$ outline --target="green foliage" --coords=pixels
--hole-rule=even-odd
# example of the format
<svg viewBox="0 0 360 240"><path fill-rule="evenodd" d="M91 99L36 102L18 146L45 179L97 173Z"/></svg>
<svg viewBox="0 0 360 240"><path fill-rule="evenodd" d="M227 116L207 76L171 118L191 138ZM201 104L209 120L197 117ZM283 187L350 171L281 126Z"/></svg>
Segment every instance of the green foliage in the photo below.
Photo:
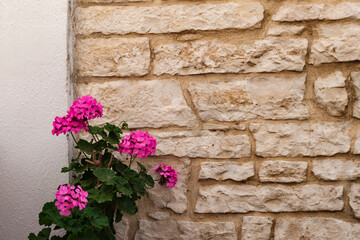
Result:
<svg viewBox="0 0 360 240"><path fill-rule="evenodd" d="M134 170L114 157L113 151L116 151L121 140L123 131L127 126L126 122L123 122L117 126L107 123L104 127L89 126L89 133L93 136L90 141L82 139L78 140L75 147L80 152L78 156L72 160L69 166L62 168L61 172L73 172L74 178L71 185L81 185L84 190L88 192L88 203L85 209L80 210L76 207L72 209L70 216L61 216L56 206L54 201L46 203L39 214L39 224L46 227L36 235L32 232L28 237L29 240L93 240L101 239L108 240L115 240L115 235L114 222L120 222L124 214L134 215L138 210L136 205L136 201L146 194L146 187L154 187L154 181L144 166L138 163L139 171ZM52 229L64 229L67 233L63 236L54 236L50 237Z"/></svg>

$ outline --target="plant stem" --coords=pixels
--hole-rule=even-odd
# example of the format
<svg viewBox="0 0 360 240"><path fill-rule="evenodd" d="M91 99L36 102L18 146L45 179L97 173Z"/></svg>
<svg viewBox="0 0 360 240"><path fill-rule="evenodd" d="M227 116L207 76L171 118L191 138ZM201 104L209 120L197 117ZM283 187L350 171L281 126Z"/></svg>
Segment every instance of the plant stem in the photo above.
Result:
<svg viewBox="0 0 360 240"><path fill-rule="evenodd" d="M77 146L77 142L72 132L70 132L71 135L73 139Z"/></svg>

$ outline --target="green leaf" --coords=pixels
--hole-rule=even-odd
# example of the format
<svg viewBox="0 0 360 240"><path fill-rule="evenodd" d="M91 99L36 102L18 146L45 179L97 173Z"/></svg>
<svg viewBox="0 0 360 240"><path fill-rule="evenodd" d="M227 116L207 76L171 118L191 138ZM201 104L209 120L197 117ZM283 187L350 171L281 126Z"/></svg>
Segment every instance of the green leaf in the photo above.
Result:
<svg viewBox="0 0 360 240"><path fill-rule="evenodd" d="M117 176L116 179L116 187L118 191L124 195L131 195L133 192L132 187L126 179L120 176Z"/></svg>
<svg viewBox="0 0 360 240"><path fill-rule="evenodd" d="M121 197L116 199L116 203L118 208L122 211L130 215L134 215L137 211L137 208L135 203L134 200L127 196L123 196Z"/></svg>
<svg viewBox="0 0 360 240"><path fill-rule="evenodd" d="M31 240L48 240L51 232L51 228L45 228L41 230L37 236L33 233L29 234L28 239Z"/></svg>
<svg viewBox="0 0 360 240"><path fill-rule="evenodd" d="M140 168L142 172L143 170L146 174L147 173L147 169L141 164L142 163L136 162Z"/></svg>
<svg viewBox="0 0 360 240"><path fill-rule="evenodd" d="M137 177L135 178L131 178L129 181L133 188L134 192L140 194L138 195L144 196L146 193L145 184L143 180L141 178Z"/></svg>
<svg viewBox="0 0 360 240"><path fill-rule="evenodd" d="M71 234L67 239L68 240L98 240L97 235L90 230L88 229L82 232L76 233Z"/></svg>
<svg viewBox="0 0 360 240"><path fill-rule="evenodd" d="M111 227L107 227L102 230L105 232L105 233L108 240L116 240L115 236L113 232L110 228Z"/></svg>
<svg viewBox="0 0 360 240"><path fill-rule="evenodd" d="M113 169L118 173L123 174L123 173L128 167L128 166L119 161L117 162L113 165Z"/></svg>
<svg viewBox="0 0 360 240"><path fill-rule="evenodd" d="M114 171L106 168L97 168L93 173L98 179L108 185L115 185L116 175Z"/></svg>
<svg viewBox="0 0 360 240"><path fill-rule="evenodd" d="M90 221L93 226L99 229L101 229L109 225L108 217L98 208L88 207L87 207L83 210L85 211L85 215Z"/></svg>
<svg viewBox="0 0 360 240"><path fill-rule="evenodd" d="M122 218L123 214L121 212L119 208L118 207L116 211L116 215L115 222L118 223L122 220Z"/></svg>
<svg viewBox="0 0 360 240"><path fill-rule="evenodd" d="M110 130L109 135L108 139L109 143L114 144L119 144L120 140L119 142L120 135L113 131L111 131Z"/></svg>
<svg viewBox="0 0 360 240"><path fill-rule="evenodd" d="M89 133L92 134L100 134L103 130L104 132L104 128L102 127L94 126L90 126L89 124L88 128L89 126Z"/></svg>
<svg viewBox="0 0 360 240"><path fill-rule="evenodd" d="M49 202L45 203L42 209L42 212L39 213L39 223L40 225L51 226L53 222L49 215L46 213L48 210L56 208L54 202Z"/></svg>
<svg viewBox="0 0 360 240"><path fill-rule="evenodd" d="M137 172L129 168L125 169L122 173L122 175L128 180L131 178L138 177L139 175Z"/></svg>
<svg viewBox="0 0 360 240"><path fill-rule="evenodd" d="M147 185L151 187L154 187L155 183L151 175L146 174L146 173L142 171L141 170L140 175L142 179L146 184Z"/></svg>
<svg viewBox="0 0 360 240"><path fill-rule="evenodd" d="M111 132L112 131L116 133L116 135L117 133L119 138L120 138L120 134L122 134L122 132L121 128L118 127L112 124L106 123L107 124L103 127L109 132Z"/></svg>
<svg viewBox="0 0 360 240"><path fill-rule="evenodd" d="M102 188L101 190L94 188L87 191L88 193L88 198L91 199L92 199L99 203L103 203L105 202L112 201L113 197L113 193L112 193L111 189Z"/></svg>
<svg viewBox="0 0 360 240"><path fill-rule="evenodd" d="M92 154L92 151L95 150L93 144L90 143L85 140L81 139L80 138L76 146L74 147L78 149L79 149L84 152L90 154Z"/></svg>

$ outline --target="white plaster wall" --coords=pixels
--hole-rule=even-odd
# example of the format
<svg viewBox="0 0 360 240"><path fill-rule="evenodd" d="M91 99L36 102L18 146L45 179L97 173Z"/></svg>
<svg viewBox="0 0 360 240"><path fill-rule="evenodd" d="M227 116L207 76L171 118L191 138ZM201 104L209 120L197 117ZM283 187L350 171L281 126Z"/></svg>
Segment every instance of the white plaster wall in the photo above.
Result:
<svg viewBox="0 0 360 240"><path fill-rule="evenodd" d="M65 114L68 105L67 62L67 0L0 0L0 240L18 240L27 239L29 232L41 230L38 224L38 214L42 206L46 201L53 200L56 187L63 182L67 182L69 176L60 173L61 168L68 163L68 142L64 135L57 137L51 135L52 121L56 115Z"/></svg>

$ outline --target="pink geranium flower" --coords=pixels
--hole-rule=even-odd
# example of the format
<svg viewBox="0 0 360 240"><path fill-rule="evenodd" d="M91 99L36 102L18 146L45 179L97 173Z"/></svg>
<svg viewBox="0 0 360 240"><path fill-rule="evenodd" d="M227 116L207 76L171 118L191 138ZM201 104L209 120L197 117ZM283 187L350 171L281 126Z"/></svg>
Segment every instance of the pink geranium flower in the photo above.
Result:
<svg viewBox="0 0 360 240"><path fill-rule="evenodd" d="M120 143L117 151L121 153L128 153L130 156L135 155L140 158L145 158L155 153L157 144L155 138L151 136L149 136L148 132L144 132L137 130L136 132L132 132L128 135L125 135L121 143Z"/></svg>
<svg viewBox="0 0 360 240"><path fill-rule="evenodd" d="M166 186L170 188L174 187L175 186L177 182L177 178L178 172L174 169L170 166L172 165L167 166L164 164L162 163L161 162L157 168L154 168L154 171L159 173L160 175L160 182L158 182L162 185L166 183Z"/></svg>
<svg viewBox="0 0 360 240"><path fill-rule="evenodd" d="M52 133L53 135L66 134L67 132L71 132L78 133L83 129L88 132L88 120L93 119L98 117L102 117L103 113L103 108L101 104L97 102L97 100L88 95L86 95L74 101L67 115L63 117L56 117L53 123L53 127Z"/></svg>
<svg viewBox="0 0 360 240"><path fill-rule="evenodd" d="M88 192L82 190L81 186L74 187L76 186L66 185L61 185L57 192L56 192L55 196L57 200L55 203L55 205L60 212L60 215L64 216L68 216L72 214L70 210L76 207L79 207L79 211L85 208L88 201L86 198L88 196Z"/></svg>

